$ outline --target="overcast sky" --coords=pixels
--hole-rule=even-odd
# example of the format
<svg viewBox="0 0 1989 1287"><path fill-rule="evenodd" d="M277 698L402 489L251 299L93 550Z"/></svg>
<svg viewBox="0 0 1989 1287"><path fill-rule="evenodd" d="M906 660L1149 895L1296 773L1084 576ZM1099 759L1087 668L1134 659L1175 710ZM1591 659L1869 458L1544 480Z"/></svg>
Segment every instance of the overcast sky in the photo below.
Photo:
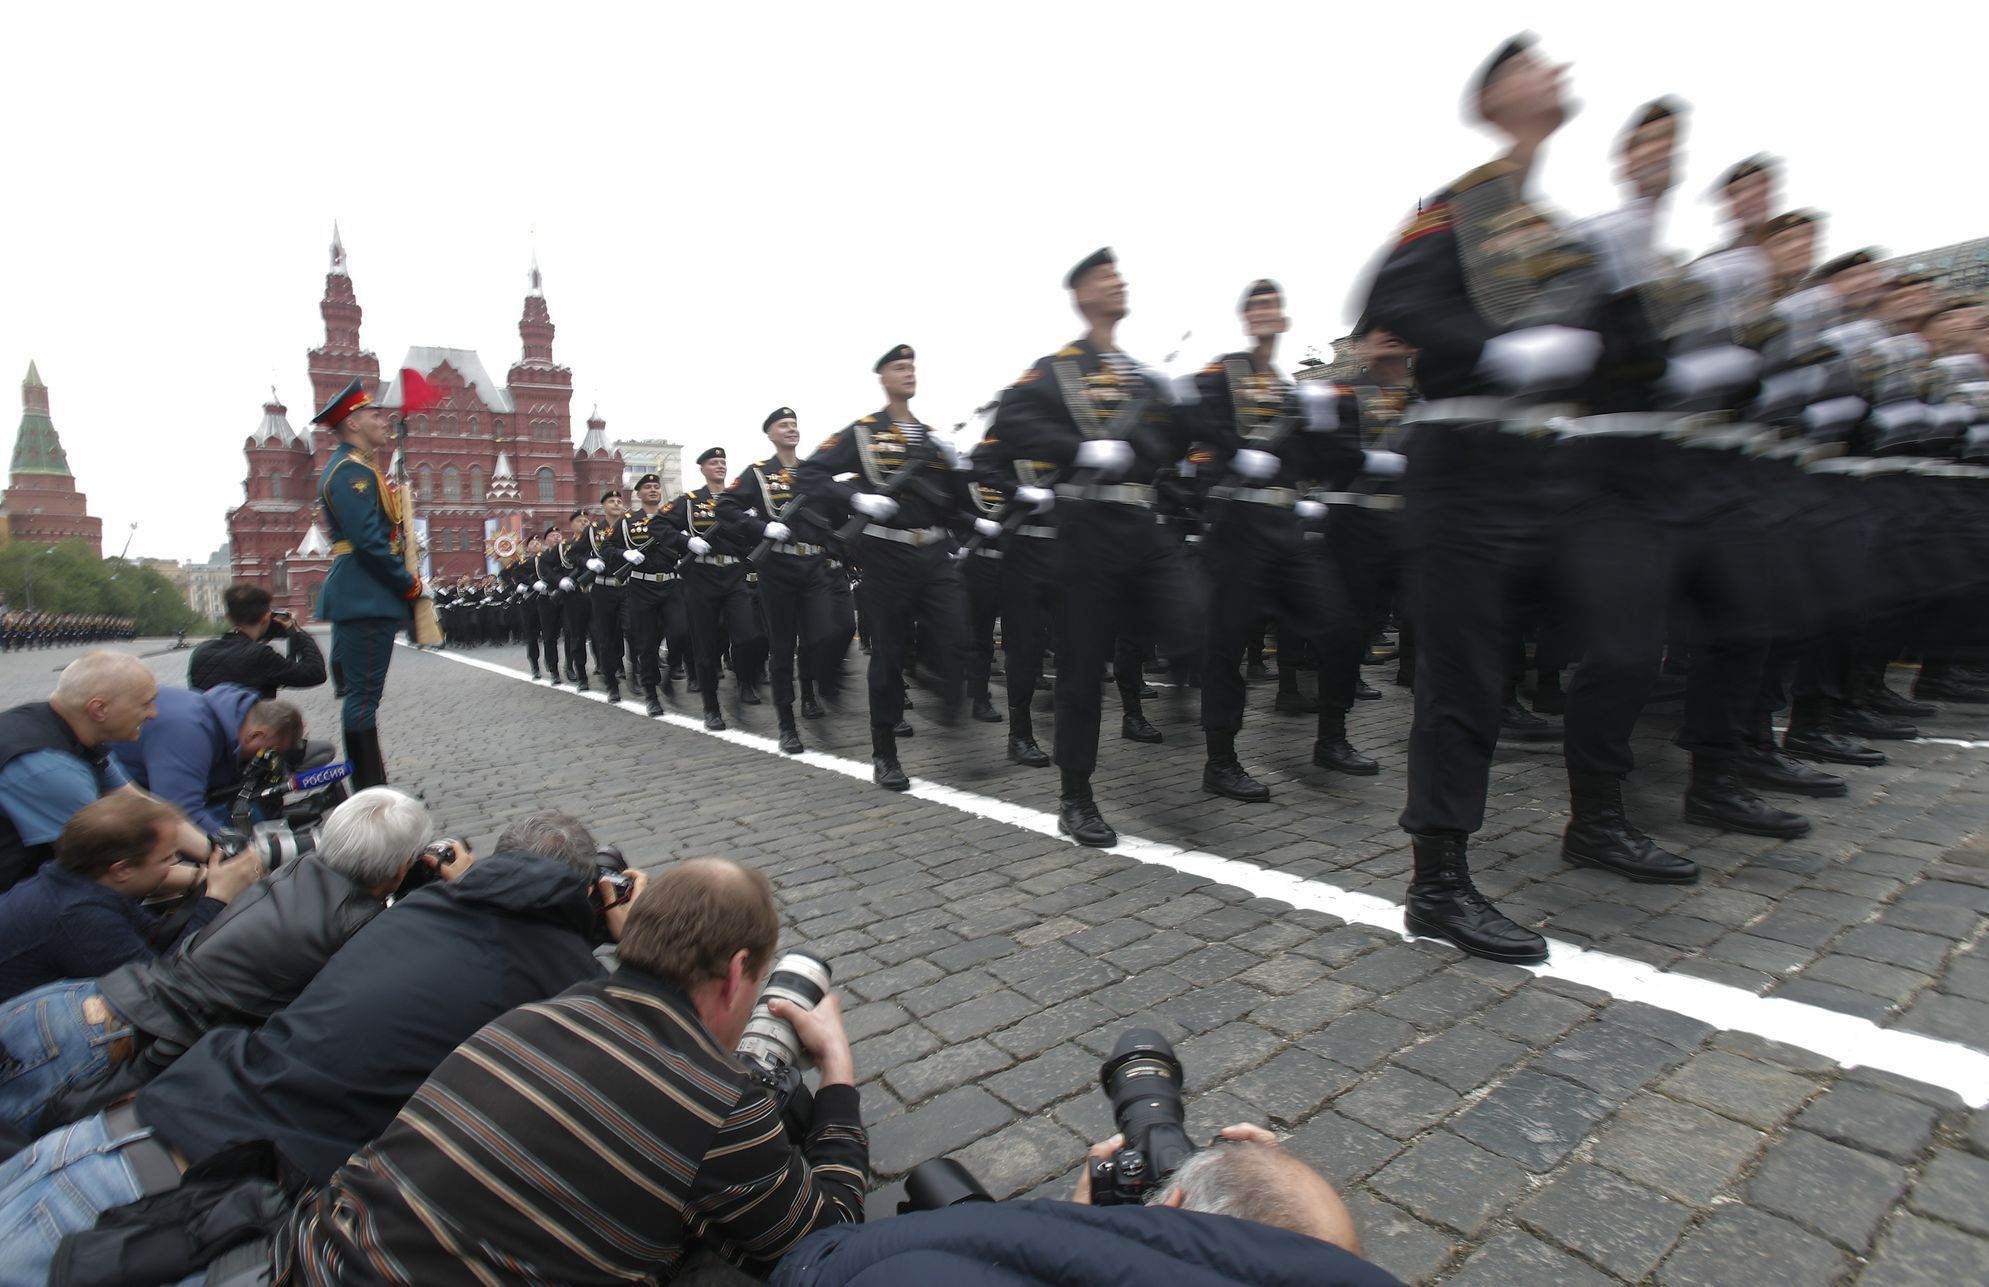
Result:
<svg viewBox="0 0 1989 1287"><path fill-rule="evenodd" d="M1968 5L1676 5L1643 9L1588 3L1378 5L1353 18L1341 3L990 5L51 4L10 10L0 101L11 195L0 207L7 287L0 315L0 374L38 362L69 459L114 554L135 522L134 555L201 559L225 538L224 513L242 499L243 444L273 383L301 429L311 415L304 354L323 339L318 302L336 218L365 315L361 338L389 376L411 345L475 348L497 380L520 353L516 325L535 246L562 362L573 370L575 435L596 402L613 435L727 446L736 466L766 453L759 421L781 403L800 411L805 447L881 402L870 365L898 341L920 350L921 417L947 427L1078 329L1059 282L1068 266L1100 243L1116 245L1133 294L1124 347L1156 363L1190 330L1181 364L1234 346L1234 298L1258 274L1283 281L1294 320L1285 363L1345 332L1361 270L1423 195L1491 155L1490 142L1458 121L1459 86L1495 44L1523 26L1568 61L1583 111L1554 141L1540 189L1561 210L1588 215L1614 201L1606 148L1633 106L1668 91L1694 103L1685 186L1674 197L1668 240L1696 251L1717 232L1704 189L1721 167L1759 149L1788 158L1791 202L1832 212L1825 248L1926 249L1984 233L1978 158L1983 24Z"/></svg>

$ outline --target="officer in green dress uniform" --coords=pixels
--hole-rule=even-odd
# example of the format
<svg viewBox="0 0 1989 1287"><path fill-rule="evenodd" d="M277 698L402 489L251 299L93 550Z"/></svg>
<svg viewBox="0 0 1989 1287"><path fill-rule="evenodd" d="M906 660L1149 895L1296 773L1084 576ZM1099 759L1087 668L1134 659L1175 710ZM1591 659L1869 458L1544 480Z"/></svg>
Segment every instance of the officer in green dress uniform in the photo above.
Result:
<svg viewBox="0 0 1989 1287"><path fill-rule="evenodd" d="M338 438L320 482L319 495L335 558L321 589L318 615L332 624L331 663L344 678L343 740L356 789L382 785L387 781L375 723L396 633L410 625L413 601L423 593L420 579L408 571L403 559L400 499L382 471L391 433L390 417L356 378L312 418Z"/></svg>

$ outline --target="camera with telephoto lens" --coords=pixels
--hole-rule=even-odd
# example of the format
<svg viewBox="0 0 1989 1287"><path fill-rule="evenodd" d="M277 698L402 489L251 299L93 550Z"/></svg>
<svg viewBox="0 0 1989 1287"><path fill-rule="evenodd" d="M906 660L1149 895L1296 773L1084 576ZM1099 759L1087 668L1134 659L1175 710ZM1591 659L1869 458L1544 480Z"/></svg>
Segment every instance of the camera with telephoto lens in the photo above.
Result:
<svg viewBox="0 0 1989 1287"><path fill-rule="evenodd" d="M346 781L351 771L348 761L293 773L284 753L267 749L253 758L240 785L231 790L230 825L212 837L228 857L236 855L250 842L263 854L266 866L270 871L315 851L324 817L348 797ZM258 822L257 812L274 815Z"/></svg>
<svg viewBox="0 0 1989 1287"><path fill-rule="evenodd" d="M1121 1036L1101 1068L1101 1086L1113 1105L1114 1117L1124 1144L1111 1157L1091 1159L1089 1166L1091 1200L1094 1205L1138 1204L1163 1185L1197 1149L1184 1130L1185 1113L1182 1095L1183 1068L1166 1038L1153 1029L1131 1029Z"/></svg>
<svg viewBox="0 0 1989 1287"><path fill-rule="evenodd" d="M596 851L595 882L590 886L589 897L597 911L603 912L627 902L634 890L634 875L628 871L628 863L618 847L607 844ZM600 890L601 882L606 882L614 892L612 898L604 897Z"/></svg>
<svg viewBox="0 0 1989 1287"><path fill-rule="evenodd" d="M781 1115L791 1140L798 1146L804 1141L813 1121L813 1097L801 1075L812 1063L792 1024L772 1013L768 1003L778 997L811 1012L827 993L832 983L829 964L805 952L789 952L777 958L736 1049L751 1076L772 1093L781 1106Z"/></svg>

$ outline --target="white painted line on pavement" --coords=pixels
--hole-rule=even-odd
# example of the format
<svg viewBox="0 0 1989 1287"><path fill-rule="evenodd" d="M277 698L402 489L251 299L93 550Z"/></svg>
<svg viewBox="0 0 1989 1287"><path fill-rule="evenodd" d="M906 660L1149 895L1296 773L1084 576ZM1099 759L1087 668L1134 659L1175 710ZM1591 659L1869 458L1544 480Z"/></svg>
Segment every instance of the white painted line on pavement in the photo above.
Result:
<svg viewBox="0 0 1989 1287"><path fill-rule="evenodd" d="M1744 1032L1812 1051L1847 1067L1862 1066L1890 1072L1953 1091L1972 1107L1989 1106L1989 1053L1960 1044L1881 1026L1859 1017L1661 970L1649 964L1550 938L1550 958L1544 965L1524 967L1536 975L1563 979L1708 1023L1721 1030ZM1347 921L1406 936L1401 903L1209 853L1123 835L1109 853L1193 875ZM1011 802L914 777L907 795L1046 836L1058 837L1054 815ZM706 732L701 718L667 712L659 722L870 783L870 765L822 752L782 755L773 739L736 730ZM441 658L536 686L527 673L445 650ZM565 691L566 695L606 704L605 693ZM641 706L625 701L617 708L641 716Z"/></svg>

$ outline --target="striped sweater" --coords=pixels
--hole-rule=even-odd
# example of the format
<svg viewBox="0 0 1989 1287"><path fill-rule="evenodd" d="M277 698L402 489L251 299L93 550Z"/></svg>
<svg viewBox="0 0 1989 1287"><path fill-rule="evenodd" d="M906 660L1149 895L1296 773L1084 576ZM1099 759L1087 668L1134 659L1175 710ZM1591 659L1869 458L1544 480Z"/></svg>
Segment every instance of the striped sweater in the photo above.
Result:
<svg viewBox="0 0 1989 1287"><path fill-rule="evenodd" d="M379 1139L352 1157L322 1190L306 1198L278 1243L277 1282L302 1284L601 1283L667 1280L695 1242L750 1268L765 1268L813 1230L862 1218L869 1152L854 1087L826 1086L816 1095L814 1126L801 1151L787 1140L776 1103L705 1030L687 997L668 983L625 966L609 978L579 984L554 999L521 1007L483 1027L442 1064Z"/></svg>

